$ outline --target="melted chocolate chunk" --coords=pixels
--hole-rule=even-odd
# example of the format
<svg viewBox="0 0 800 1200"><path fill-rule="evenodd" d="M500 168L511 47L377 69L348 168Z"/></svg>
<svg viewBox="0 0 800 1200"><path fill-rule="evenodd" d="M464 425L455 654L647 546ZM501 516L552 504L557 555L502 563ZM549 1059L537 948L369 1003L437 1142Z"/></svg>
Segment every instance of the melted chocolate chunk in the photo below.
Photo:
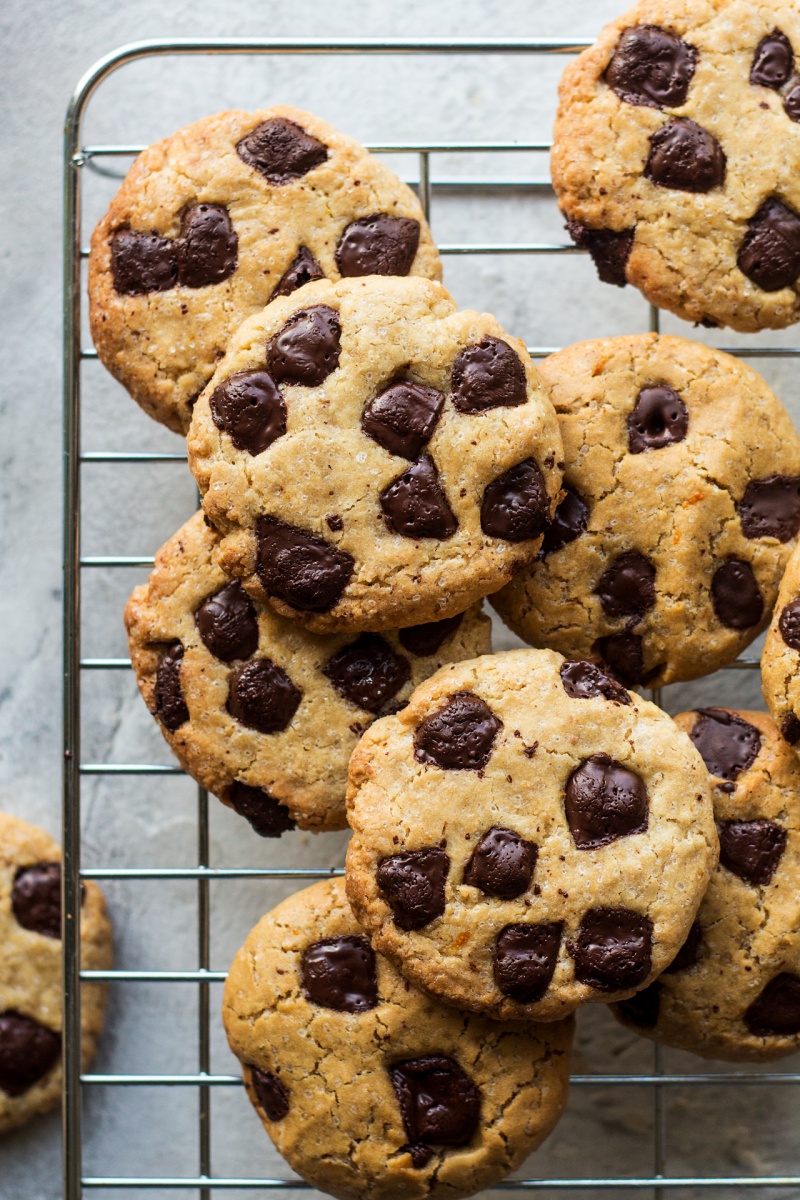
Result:
<svg viewBox="0 0 800 1200"><path fill-rule="evenodd" d="M267 344L267 364L275 381L291 385L318 386L339 366L341 328L339 314L328 306L320 305L295 312Z"/></svg>
<svg viewBox="0 0 800 1200"><path fill-rule="evenodd" d="M422 1165L420 1156L414 1157L414 1150L429 1145L460 1146L470 1141L477 1129L480 1117L481 1099L479 1089L454 1060L441 1054L432 1054L420 1058L402 1060L387 1069L397 1098L405 1131L411 1143L409 1148L415 1165Z"/></svg>
<svg viewBox="0 0 800 1200"><path fill-rule="evenodd" d="M785 849L787 835L785 830L773 822L765 819L747 821L726 821L718 824L720 847L720 864L746 882L759 886L766 886L772 879Z"/></svg>
<svg viewBox="0 0 800 1200"><path fill-rule="evenodd" d="M657 673L658 667L645 671L643 645L643 637L628 630L618 633L599 638L593 644L593 651L601 656L604 662L617 678L625 685L632 686L645 683Z"/></svg>
<svg viewBox="0 0 800 1200"><path fill-rule="evenodd" d="M156 715L169 732L174 732L189 719L189 711L183 696L180 677L181 665L184 654L184 648L181 642L176 640L167 647L158 665L154 693Z"/></svg>
<svg viewBox="0 0 800 1200"><path fill-rule="evenodd" d="M744 1021L749 1031L757 1036L795 1036L800 1033L800 977L791 973L783 972L773 978L765 987L758 998L749 1006L744 1015Z"/></svg>
<svg viewBox="0 0 800 1200"><path fill-rule="evenodd" d="M429 1163L432 1158L434 1153L432 1149L420 1144L410 1144L400 1149L407 1151L411 1158L414 1169L422 1169Z"/></svg>
<svg viewBox="0 0 800 1200"><path fill-rule="evenodd" d="M235 580L204 600L196 612L195 619L201 639L209 652L222 662L228 663L238 659L248 659L258 647L259 634L257 616L252 602L240 582Z"/></svg>
<svg viewBox="0 0 800 1200"><path fill-rule="evenodd" d="M644 170L645 177L661 187L695 193L705 193L724 184L726 169L726 157L719 143L711 133L689 118L672 118L650 136L650 151Z"/></svg>
<svg viewBox="0 0 800 1200"><path fill-rule="evenodd" d="M450 860L445 851L437 847L429 847L417 851L405 852L384 858L379 862L376 874L376 881L392 911L395 924L401 929L408 931L421 929L443 914L445 909L445 883L450 869Z"/></svg>
<svg viewBox="0 0 800 1200"><path fill-rule="evenodd" d="M374 1008L378 1002L376 963L375 954L366 938L359 936L341 936L317 941L306 948L301 958L301 975L305 994L310 1001L321 1006L343 1012L358 1013Z"/></svg>
<svg viewBox="0 0 800 1200"><path fill-rule="evenodd" d="M583 919L575 941L567 945L575 963L575 979L600 991L610 991L635 988L645 981L651 970L652 921L646 916L628 909L596 907L588 910Z"/></svg>
<svg viewBox="0 0 800 1200"><path fill-rule="evenodd" d="M557 963L562 933L562 922L536 924L519 923L505 926L498 936L493 955L493 970L495 982L502 993L520 1003L529 1003L541 999L551 982Z"/></svg>
<svg viewBox="0 0 800 1200"><path fill-rule="evenodd" d="M800 720L793 714L787 714L783 719L780 726L780 732L789 745L796 745L800 740Z"/></svg>
<svg viewBox="0 0 800 1200"><path fill-rule="evenodd" d="M561 549L576 539L587 528L589 517L589 507L577 491L568 485L563 483L564 498L560 502L552 519L545 531L539 557L543 558Z"/></svg>
<svg viewBox="0 0 800 1200"><path fill-rule="evenodd" d="M229 713L238 721L265 734L279 733L288 727L299 705L302 694L283 670L267 658L260 658L246 663L233 671L230 677L227 707Z"/></svg>
<svg viewBox="0 0 800 1200"><path fill-rule="evenodd" d="M409 663L405 658L394 653L390 645L379 634L367 633L359 636L356 641L339 649L326 663L322 671L342 697L354 705L377 715L407 682L411 675Z"/></svg>
<svg viewBox="0 0 800 1200"><path fill-rule="evenodd" d="M279 185L288 183L303 176L327 160L328 151L326 146L295 123L283 118L278 117L266 120L257 126L236 145L237 153L246 164L260 172L269 182Z"/></svg>
<svg viewBox="0 0 800 1200"><path fill-rule="evenodd" d="M17 921L23 928L51 938L61 939L61 864L57 862L45 862L18 869L15 875L11 898L12 910Z"/></svg>
<svg viewBox="0 0 800 1200"><path fill-rule="evenodd" d="M599 277L602 282L624 288L627 284L626 267L634 242L635 228L618 231L590 228L577 220L569 220L566 226L568 232L574 243L580 248L588 251L595 265Z"/></svg>
<svg viewBox="0 0 800 1200"><path fill-rule="evenodd" d="M393 216L383 213L377 213L357 219L346 227L338 243L335 253L336 264L342 277L356 277L372 275L391 276L405 276L409 274L416 255L420 236L420 226L418 220Z"/></svg>
<svg viewBox="0 0 800 1200"><path fill-rule="evenodd" d="M272 300L279 296L288 296L307 283L321 279L325 277L320 265L309 249L304 246L300 246L295 257L277 284L270 298Z"/></svg>
<svg viewBox="0 0 800 1200"><path fill-rule="evenodd" d="M479 770L485 767L491 755L495 740L502 724L485 702L470 692L455 693L439 711L424 719L418 728L415 737L415 757L418 762L434 765L446 770Z"/></svg>
<svg viewBox="0 0 800 1200"><path fill-rule="evenodd" d="M736 780L742 772L750 768L758 755L761 747L761 735L758 729L736 714L719 708L697 709L698 717L690 732L690 737L701 755L710 774L731 781Z"/></svg>
<svg viewBox="0 0 800 1200"><path fill-rule="evenodd" d="M794 284L800 274L800 215L776 198L772 197L765 200L748 223L748 228L738 253L737 264L740 270L753 282L764 291L773 292Z"/></svg>
<svg viewBox="0 0 800 1200"><path fill-rule="evenodd" d="M662 108L677 108L685 103L698 58L697 50L677 35L658 26L648 24L627 28L621 35L604 75L605 81L622 100L631 104Z"/></svg>
<svg viewBox="0 0 800 1200"><path fill-rule="evenodd" d="M391 454L414 461L430 439L438 422L444 403L444 396L434 388L408 381L393 383L377 395L364 410L361 423L364 433Z"/></svg>
<svg viewBox="0 0 800 1200"><path fill-rule="evenodd" d="M380 503L390 529L402 536L414 539L427 538L448 539L457 531L458 523L440 483L437 469L433 459L426 455L419 459L384 489L380 496Z"/></svg>
<svg viewBox="0 0 800 1200"><path fill-rule="evenodd" d="M752 481L748 484L739 506L742 531L747 538L772 537L783 543L793 539L800 529L800 476L774 475L763 479Z"/></svg>
<svg viewBox="0 0 800 1200"><path fill-rule="evenodd" d="M237 266L238 237L233 227L227 210L224 206L201 203L187 209L182 220L181 233L175 243L178 267L179 284L186 287L198 288L222 282L233 274Z"/></svg>
<svg viewBox="0 0 800 1200"><path fill-rule="evenodd" d="M289 1095L285 1086L275 1074L251 1066L251 1081L259 1103L270 1121L279 1121L289 1113Z"/></svg>
<svg viewBox="0 0 800 1200"><path fill-rule="evenodd" d="M291 816L287 808L265 790L236 781L231 786L228 799L234 810L248 821L255 832L261 837L278 838L285 832L296 829L296 822Z"/></svg>
<svg viewBox="0 0 800 1200"><path fill-rule="evenodd" d="M629 451L634 454L661 448L685 440L688 428L688 412L682 399L674 389L665 385L654 385L642 389L638 394L635 406L628 419L628 437Z"/></svg>
<svg viewBox="0 0 800 1200"><path fill-rule="evenodd" d="M455 359L451 374L451 393L453 404L458 411L465 413L476 413L503 406L517 406L527 402L527 385L524 367L518 355L506 341L492 337L486 337L480 342L467 346Z"/></svg>
<svg viewBox="0 0 800 1200"><path fill-rule="evenodd" d="M146 233L124 229L116 232L111 239L111 265L114 288L117 293L127 295L141 295L168 290L178 286L178 270L175 240L160 237L154 232Z"/></svg>
<svg viewBox="0 0 800 1200"><path fill-rule="evenodd" d="M420 657L430 656L436 653L447 639L460 627L464 613L436 622L409 627L399 630L398 637L401 645L410 652Z"/></svg>
<svg viewBox="0 0 800 1200"><path fill-rule="evenodd" d="M267 371L257 369L235 373L223 381L210 396L209 405L213 421L218 428L229 434L235 448L256 455L261 453L286 432L286 409L284 400L272 377Z"/></svg>
<svg viewBox="0 0 800 1200"><path fill-rule="evenodd" d="M655 606L655 583L656 571L650 560L637 551L627 551L617 557L604 572L594 590L600 600L605 615L610 618L626 616L640 616Z"/></svg>
<svg viewBox="0 0 800 1200"><path fill-rule="evenodd" d="M764 602L750 563L730 556L716 570L712 579L711 592L714 611L719 621L727 627L736 630L748 629L758 624L763 616Z"/></svg>
<svg viewBox="0 0 800 1200"><path fill-rule="evenodd" d="M61 1038L59 1034L30 1018L13 1011L6 1011L0 1015L0 1089L13 1098L22 1095L43 1078L55 1064L61 1052Z"/></svg>
<svg viewBox="0 0 800 1200"><path fill-rule="evenodd" d="M784 607L779 618L778 627L784 643L792 649L800 650L800 598L792 601Z"/></svg>
<svg viewBox="0 0 800 1200"><path fill-rule="evenodd" d="M621 704L630 705L632 701L628 692L617 682L608 675L594 662L579 660L565 660L560 666L560 675L565 692L569 697L581 699L601 696L608 700Z"/></svg>
<svg viewBox="0 0 800 1200"><path fill-rule="evenodd" d="M482 531L488 536L516 543L537 537L546 529L549 519L549 499L542 474L534 459L528 458L506 471L489 483L485 489L480 510Z"/></svg>
<svg viewBox="0 0 800 1200"><path fill-rule="evenodd" d="M702 928L696 920L691 926L689 933L681 948L669 966L665 968L663 974L667 975L676 974L694 967L698 960L699 950L703 935Z"/></svg>
<svg viewBox="0 0 800 1200"><path fill-rule="evenodd" d="M617 1010L622 1017L631 1024L639 1028L651 1029L656 1026L659 1014L661 985L657 980L627 1000L619 1001L616 1006Z"/></svg>
<svg viewBox="0 0 800 1200"><path fill-rule="evenodd" d="M353 573L355 562L350 554L333 546L318 536L272 517L260 517L257 523L257 573L268 595L276 597L300 611L322 612L330 610L337 604Z"/></svg>
<svg viewBox="0 0 800 1200"><path fill-rule="evenodd" d="M771 33L763 37L756 48L749 77L751 84L779 90L790 79L794 66L794 57L791 44L785 34L776 27Z"/></svg>
<svg viewBox="0 0 800 1200"><path fill-rule="evenodd" d="M796 81L786 92L783 97L783 106L786 113L793 122L800 122L800 81Z"/></svg>
<svg viewBox="0 0 800 1200"><path fill-rule="evenodd" d="M641 777L607 755L602 753L592 755L570 774L565 791L565 811L575 845L580 850L593 850L627 836L646 831L648 823L648 801L647 790Z"/></svg>
<svg viewBox="0 0 800 1200"><path fill-rule="evenodd" d="M480 839L464 869L463 882L479 889L486 894L503 899L513 899L523 894L530 885L538 854L538 845L524 839L512 830L500 827L493 827Z"/></svg>

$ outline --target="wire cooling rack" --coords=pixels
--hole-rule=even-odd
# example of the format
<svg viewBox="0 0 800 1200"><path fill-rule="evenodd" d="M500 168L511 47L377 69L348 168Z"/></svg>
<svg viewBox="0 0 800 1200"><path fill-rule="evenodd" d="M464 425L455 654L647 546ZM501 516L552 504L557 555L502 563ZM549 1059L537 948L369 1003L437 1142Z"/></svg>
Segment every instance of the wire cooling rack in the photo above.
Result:
<svg viewBox="0 0 800 1200"><path fill-rule="evenodd" d="M86 572L150 565L153 557L115 555L81 556L81 477L97 463L125 465L185 460L184 453L122 452L83 447L81 425L81 388L85 370L98 370L95 350L82 343L81 261L87 256L81 219L82 191L86 170L121 175L141 146L117 144L85 145L83 130L87 103L113 73L137 60L168 55L466 55L532 56L575 53L591 43L587 40L347 40L188 40L136 43L112 53L93 67L79 84L68 110L65 135L64 416L64 785L63 803L64 1019L64 1196L70 1200L98 1191L189 1192L208 1200L212 1193L242 1190L298 1190L308 1186L291 1178L214 1177L211 1158L211 1090L241 1085L239 1075L212 1074L210 985L224 980L225 972L210 969L210 883L245 878L309 880L340 872L321 867L223 868L209 865L208 795L202 788L197 791L197 865L191 867L81 868L81 782L88 776L181 775L179 767L143 763L81 762L81 678L86 672L131 670L128 659L81 657L81 580ZM123 881L189 880L197 882L197 968L177 971L81 971L79 928L81 878ZM116 988L143 981L197 988L197 1064L195 1072L176 1074L81 1074L80 997L83 980L107 980ZM186 1177L84 1175L81 1121L82 1089L100 1086L173 1088L181 1102L194 1092L197 1115L197 1173ZM666 1172L665 1088L680 1086L759 1086L800 1084L800 1074L779 1072L679 1073L665 1071L660 1047L655 1046L651 1073L573 1075L573 1087L645 1087L652 1093L652 1170L650 1174L513 1180L500 1185L501 1189L577 1195L592 1192L616 1195L632 1192L656 1198L706 1189L751 1192L755 1189L800 1189L800 1175L703 1176L677 1177ZM489 156L550 149L547 142L416 140L369 145L373 151L417 155L416 186L427 217L439 191L474 198L492 191L552 192L549 181L489 174L476 181L466 177L446 178L435 171L437 156L481 153ZM544 243L455 243L440 245L441 255L552 255L579 253L573 245ZM800 348L783 345L736 347L732 352L748 358L797 357ZM734 670L757 670L759 661L751 656L731 665ZM557 347L531 346L531 355L541 358ZM659 312L650 308L650 328L659 330Z"/></svg>

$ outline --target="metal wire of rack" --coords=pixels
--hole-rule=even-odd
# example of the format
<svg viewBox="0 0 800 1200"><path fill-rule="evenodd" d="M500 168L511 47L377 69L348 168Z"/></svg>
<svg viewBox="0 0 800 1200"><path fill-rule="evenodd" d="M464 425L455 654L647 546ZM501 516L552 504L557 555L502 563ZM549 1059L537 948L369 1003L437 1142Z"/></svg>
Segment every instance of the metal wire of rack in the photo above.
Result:
<svg viewBox="0 0 800 1200"><path fill-rule="evenodd" d="M167 55L453 55L570 55L591 44L589 39L452 40L183 39L133 43L101 59L80 81L67 112L64 153L64 517L63 811L64 1027L63 1098L64 1198L75 1200L96 1189L191 1191L205 1200L215 1191L305 1189L309 1186L295 1179L213 1176L211 1158L211 1089L240 1086L240 1076L211 1073L209 987L225 979L226 972L210 968L210 883L243 878L310 880L341 873L339 869L297 867L239 868L212 867L209 860L208 794L198 787L196 867L81 868L81 780L90 776L164 776L184 774L178 766L138 763L81 762L81 680L83 672L131 670L128 658L81 657L81 584L82 572L151 565L153 556L126 555L81 556L81 478L85 467L99 463L134 464L185 461L184 453L83 450L81 438L81 389L84 366L97 358L96 350L81 343L81 261L89 254L82 242L81 203L83 174L88 167L100 174L120 175L108 161L129 160L144 147L119 144L83 145L83 126L87 105L102 83L123 66L145 58ZM140 981L195 985L198 994L197 1071L178 1074L101 1074L81 1073L81 983L90 980L122 984ZM80 880L196 881L198 929L197 966L195 970L82 970L80 959ZM194 1177L85 1176L82 1169L81 1090L104 1085L190 1089L198 1093L197 1173ZM677 1073L664 1071L661 1047L653 1046L653 1069L649 1074L599 1073L572 1076L572 1086L651 1086L653 1094L653 1154L651 1175L520 1179L498 1185L505 1190L582 1193L588 1191L649 1193L657 1200L673 1192L695 1189L743 1190L800 1187L800 1174L678 1177L666 1174L665 1088L684 1086L794 1085L800 1083L800 1072ZM473 179L432 175L431 162L436 154L546 152L549 142L414 141L368 144L374 152L416 154L418 161L417 189L427 217L437 191L468 195L481 191L550 192L549 180L497 177ZM457 243L438 245L441 255L544 255L580 253L573 245L550 243ZM799 357L800 347L751 345L730 351L745 358ZM749 656L729 665L733 670L758 670L759 660ZM544 357L558 347L529 346L532 357ZM659 331L659 311L650 307L650 328ZM660 704L661 690L652 690L653 699Z"/></svg>

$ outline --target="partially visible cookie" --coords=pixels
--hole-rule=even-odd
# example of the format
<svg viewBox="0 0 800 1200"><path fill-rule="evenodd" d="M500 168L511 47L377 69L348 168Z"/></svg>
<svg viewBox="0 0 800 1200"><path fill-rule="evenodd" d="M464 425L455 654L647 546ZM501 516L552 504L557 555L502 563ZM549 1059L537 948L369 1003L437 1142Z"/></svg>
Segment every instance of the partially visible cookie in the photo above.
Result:
<svg viewBox="0 0 800 1200"><path fill-rule="evenodd" d="M441 276L440 260L416 196L394 173L356 142L313 115L279 105L259 112L227 111L200 120L141 152L93 236L89 265L90 324L100 359L149 414L179 433L188 430L193 402L213 373L235 327L277 295L287 295L310 280L372 274Z"/></svg>
<svg viewBox="0 0 800 1200"><path fill-rule="evenodd" d="M620 1020L648 1038L710 1058L765 1061L800 1051L800 764L767 714L710 708L681 714L674 719L698 747L712 776L714 805L722 854L685 945L657 981L613 1010Z"/></svg>
<svg viewBox="0 0 800 1200"><path fill-rule="evenodd" d="M416 685L447 662L473 657L490 650L490 622L478 606L445 621L381 634L316 636L282 617L221 570L215 556L220 539L197 512L159 552L148 584L134 590L125 612L132 661L141 692L171 748L189 774L248 819L261 836L277 836L296 825L317 831L344 828L348 760L362 732L378 715L401 708Z"/></svg>
<svg viewBox="0 0 800 1200"><path fill-rule="evenodd" d="M680 338L647 334L581 342L549 357L539 366L558 414L565 450L564 496L536 561L491 600L509 626L532 645L550 647L570 657L601 656L624 683L659 685L705 675L733 660L765 626L775 601L779 581L800 527L800 439L784 407L757 373L728 354Z"/></svg>
<svg viewBox="0 0 800 1200"><path fill-rule="evenodd" d="M9 814L0 812L0 1132L5 1132L60 1104L61 1092L62 967L61 922L61 850L47 833ZM111 966L111 928L102 891L92 881L83 884L81 924L82 966L87 969L105 969ZM106 987L102 984L85 982L82 986L82 1059L84 1069L91 1062L103 1024Z"/></svg>
<svg viewBox="0 0 800 1200"><path fill-rule="evenodd" d="M792 552L781 581L773 616L765 642L761 662L762 690L769 709L784 739L800 754L800 546Z"/></svg>
<svg viewBox="0 0 800 1200"><path fill-rule="evenodd" d="M429 1196L465 1197L494 1185L541 1144L557 1122L566 1102L573 1027L571 1021L543 1026L494 1022L446 1008L407 983L386 959L374 954L350 912L341 879L322 882L290 897L258 922L234 960L224 991L223 1018L231 1048L243 1065L245 1087L266 1130L289 1165L314 1187L344 1200L416 1200Z"/></svg>
<svg viewBox="0 0 800 1200"><path fill-rule="evenodd" d="M375 950L389 957L410 980L444 1001L500 1019L556 1020L583 1004L624 998L645 986L669 964L686 937L718 857L707 771L690 741L659 708L624 689L593 663L565 660L551 651L517 650L446 667L417 688L403 712L376 722L364 735L351 760L347 815L353 830L346 861L347 895Z"/></svg>

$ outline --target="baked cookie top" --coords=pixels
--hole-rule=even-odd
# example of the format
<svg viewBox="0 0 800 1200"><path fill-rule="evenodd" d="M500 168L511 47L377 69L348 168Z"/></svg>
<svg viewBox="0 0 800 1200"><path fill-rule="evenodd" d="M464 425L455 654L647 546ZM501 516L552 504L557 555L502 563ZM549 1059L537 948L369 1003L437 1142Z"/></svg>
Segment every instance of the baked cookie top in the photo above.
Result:
<svg viewBox="0 0 800 1200"><path fill-rule="evenodd" d="M614 1006L617 1017L647 1037L711 1058L764 1061L800 1050L800 764L767 714L710 708L681 714L674 719L698 747L712 776L714 808L720 839L720 860L684 947L659 979L631 999Z"/></svg>
<svg viewBox="0 0 800 1200"><path fill-rule="evenodd" d="M204 118L145 150L138 157L92 239L89 267L90 324L100 359L149 414L178 433L188 430L192 403L212 375L234 329L276 295L287 295L310 280L376 274L442 276L439 257L415 194L359 144L311 114L281 105L254 113L232 110Z"/></svg>
<svg viewBox="0 0 800 1200"><path fill-rule="evenodd" d="M169 744L188 773L248 819L261 836L278 836L296 824L315 831L346 828L345 803L348 761L361 733L378 715L401 708L416 685L446 663L490 651L490 623L478 606L444 621L381 634L315 636L281 616L221 570L214 556L220 539L197 512L159 552L149 582L133 591L125 612L132 661L141 692Z"/></svg>
<svg viewBox="0 0 800 1200"><path fill-rule="evenodd" d="M446 667L417 688L403 712L378 721L365 734L351 759L347 817L353 829L346 862L347 894L376 951L387 955L410 980L447 1002L501 1019L555 1020L582 1004L624 998L651 981L672 960L685 939L718 856L707 772L697 751L662 710L624 689L593 663L566 660L551 651L516 650Z"/></svg>
<svg viewBox="0 0 800 1200"><path fill-rule="evenodd" d="M61 1092L62 967L61 924L61 851L57 843L45 832L9 814L0 812L0 1132L5 1132L60 1104ZM81 923L82 966L87 969L105 969L111 967L111 929L103 896L98 886L89 880L83 884ZM96 983L82 984L82 1053L84 1069L91 1060L103 1025L105 986Z"/></svg>
<svg viewBox="0 0 800 1200"><path fill-rule="evenodd" d="M552 157L553 183L572 238L592 254L601 279L616 284L633 283L652 302L690 321L747 331L788 326L800 315L800 9L784 0L643 0L603 29L596 44L568 66L562 78Z"/></svg>
<svg viewBox="0 0 800 1200"><path fill-rule="evenodd" d="M445 1007L410 985L385 958L375 955L351 913L341 879L319 883L290 897L258 922L234 960L224 991L223 1019L232 1051L242 1061L247 1092L276 1148L309 1184L344 1200L415 1200L427 1196L463 1197L492 1186L536 1149L556 1124L566 1100L573 1028L571 1020L545 1026L495 1022Z"/></svg>
<svg viewBox="0 0 800 1200"><path fill-rule="evenodd" d="M317 632L384 629L448 618L499 587L535 555L559 494L562 460L556 416L540 378L522 343L506 334L492 316L459 310L441 285L424 279L374 278L310 283L298 294L279 299L243 325L195 407L189 438L189 459L210 521L226 535L219 550L220 565L232 574L256 579L275 610Z"/></svg>
<svg viewBox="0 0 800 1200"><path fill-rule="evenodd" d="M491 600L503 618L524 640L576 657L601 656L624 683L658 685L701 676L732 660L765 627L776 598L778 583L800 527L800 439L783 407L759 374L729 355L680 338L646 334L582 342L547 358L539 367L557 411L565 450L564 496L537 560Z"/></svg>

